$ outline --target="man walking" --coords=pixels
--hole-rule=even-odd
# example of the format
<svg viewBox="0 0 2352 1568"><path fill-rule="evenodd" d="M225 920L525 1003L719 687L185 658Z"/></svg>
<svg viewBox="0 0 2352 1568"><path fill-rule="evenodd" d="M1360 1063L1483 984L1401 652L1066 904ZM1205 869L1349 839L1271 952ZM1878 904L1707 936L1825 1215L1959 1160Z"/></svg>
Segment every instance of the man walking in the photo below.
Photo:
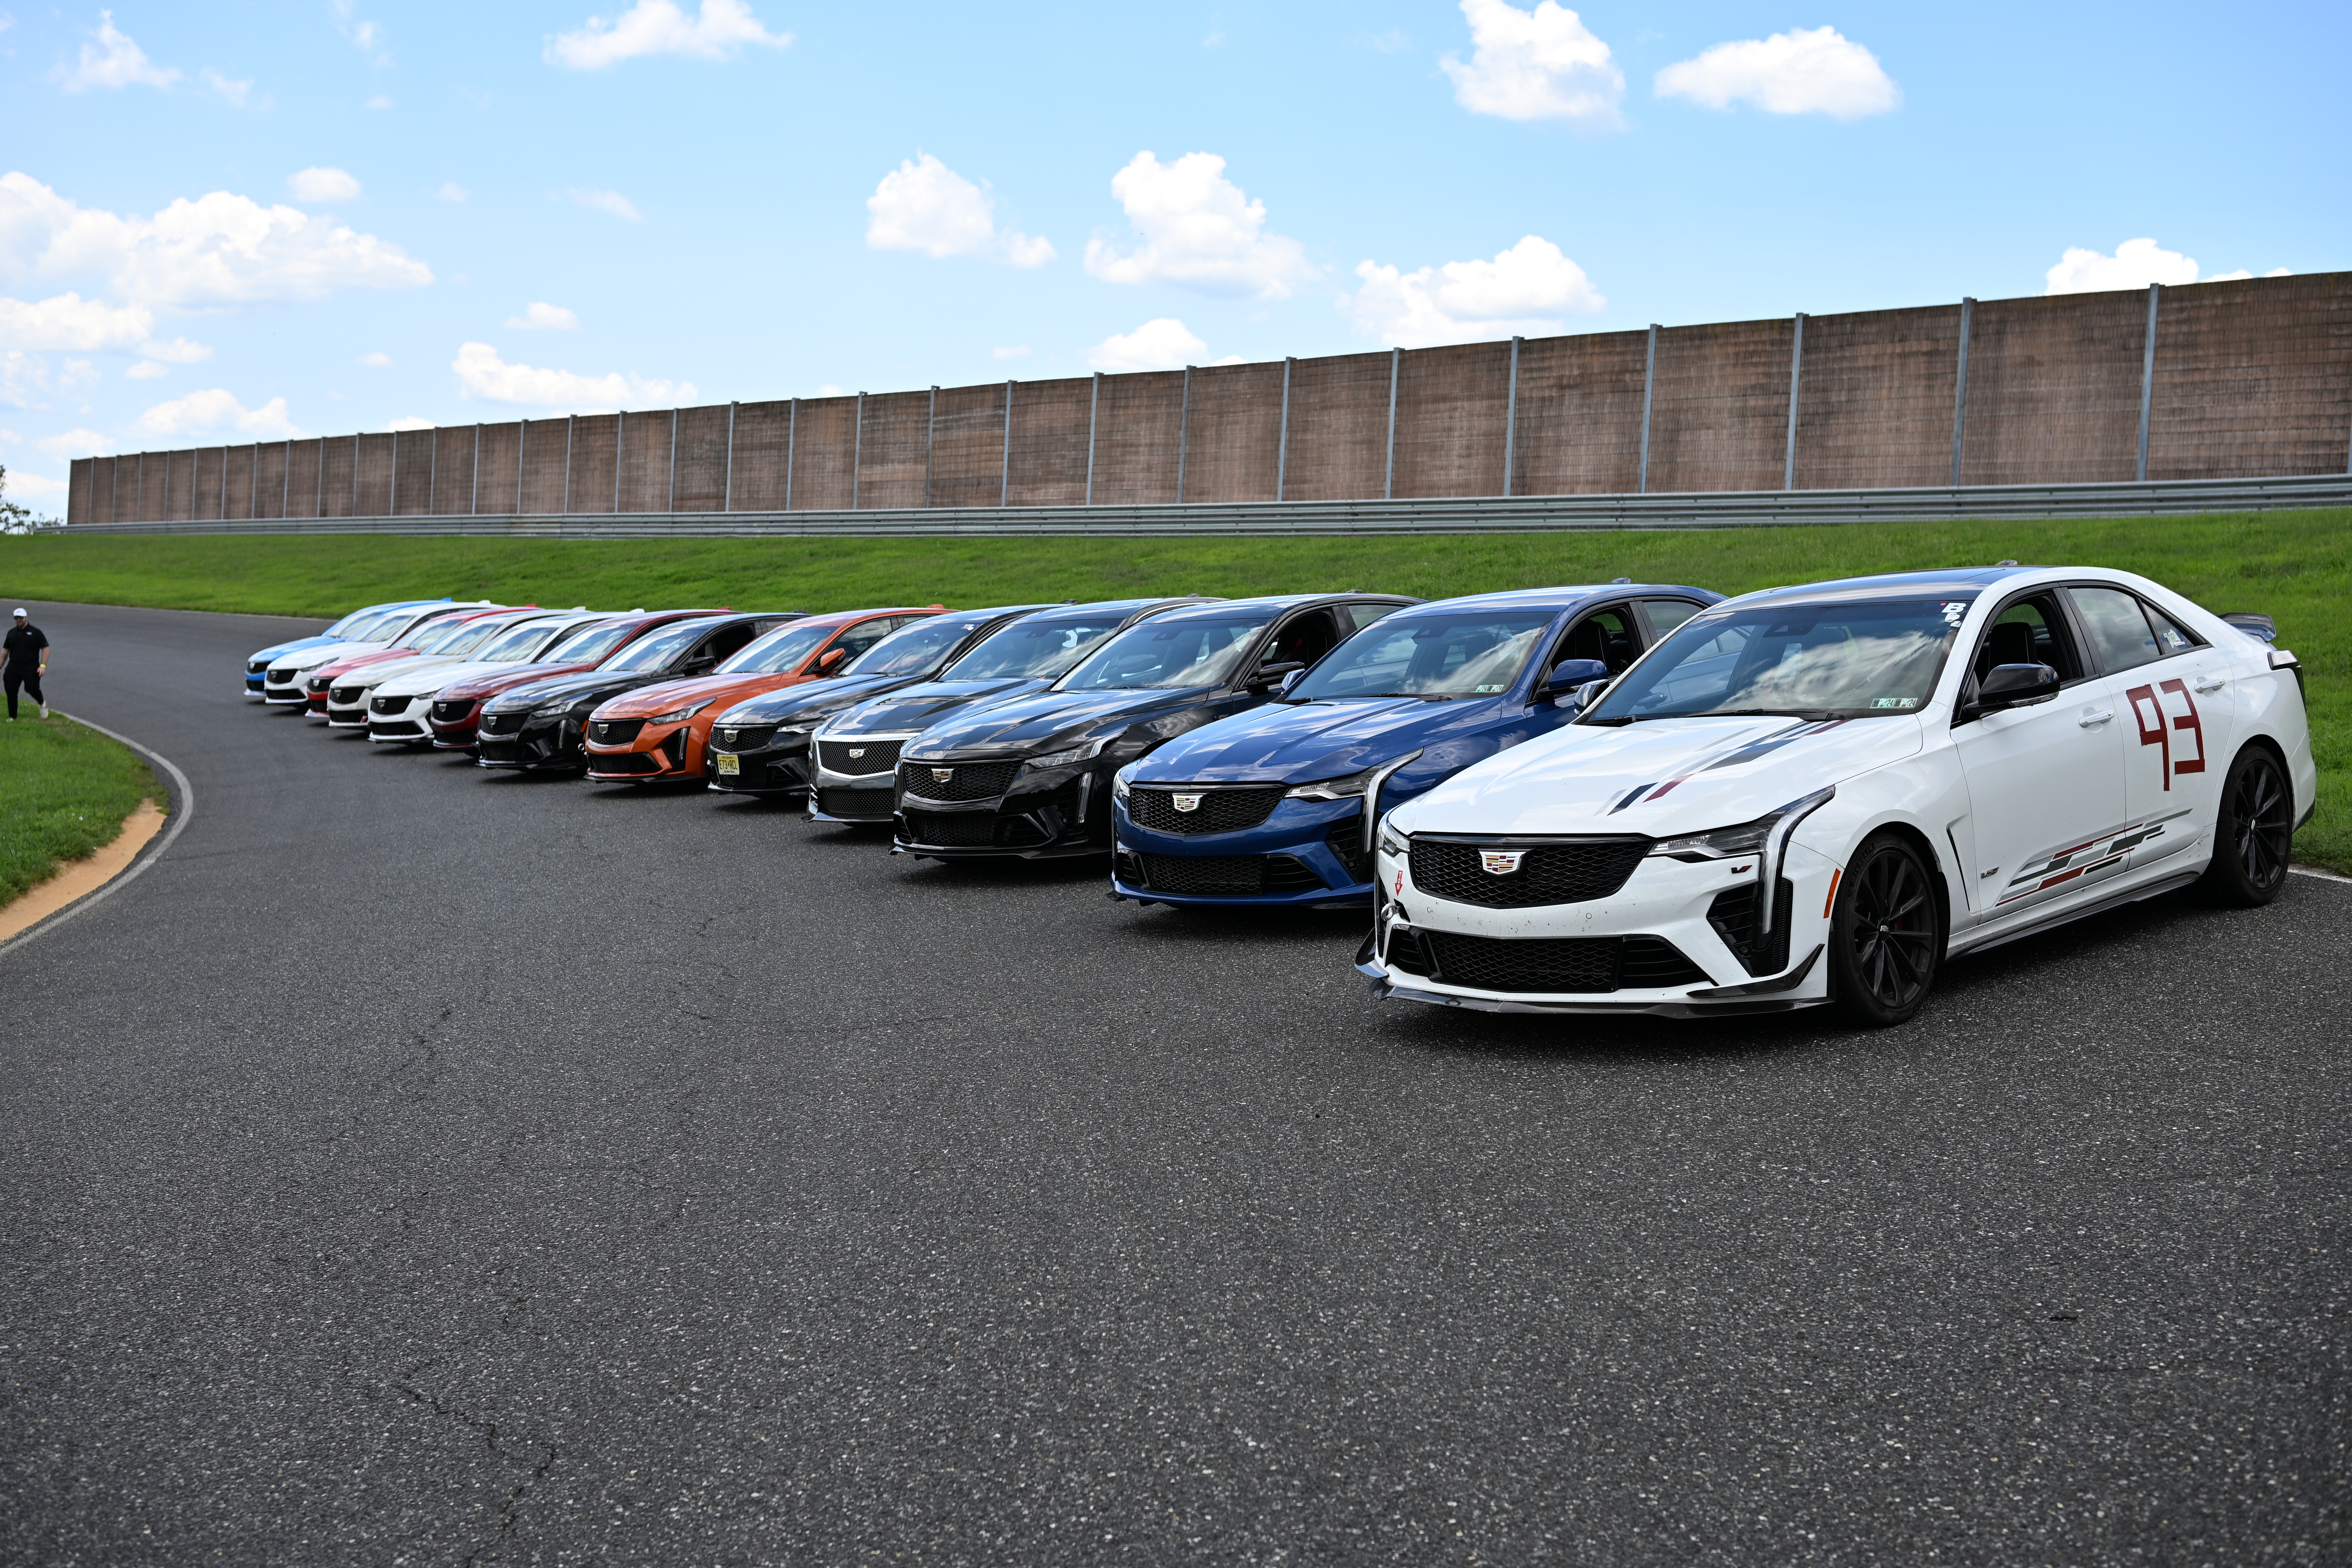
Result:
<svg viewBox="0 0 2352 1568"><path fill-rule="evenodd" d="M27 611L20 606L15 610L13 626L0 641L5 647L5 664L0 666L0 687L5 687L8 721L15 721L18 715L18 693L20 687L31 697L42 720L50 716L40 682L46 671L49 642L44 632L30 624Z"/></svg>

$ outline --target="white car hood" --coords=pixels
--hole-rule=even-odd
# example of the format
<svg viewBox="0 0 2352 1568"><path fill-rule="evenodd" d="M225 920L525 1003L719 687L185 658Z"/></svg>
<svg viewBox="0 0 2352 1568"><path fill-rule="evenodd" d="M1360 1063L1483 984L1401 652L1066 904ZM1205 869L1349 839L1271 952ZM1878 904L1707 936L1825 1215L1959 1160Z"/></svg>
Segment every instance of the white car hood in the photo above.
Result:
<svg viewBox="0 0 2352 1568"><path fill-rule="evenodd" d="M399 677L418 675L429 671L435 673L458 661L450 656L415 655L367 667L352 673L348 683L360 685L379 691L385 680Z"/></svg>
<svg viewBox="0 0 2352 1568"><path fill-rule="evenodd" d="M394 672L373 687L376 696L415 696L436 692L445 686L462 680L523 668L516 661L474 661L449 663L421 657L417 659L398 661L388 667Z"/></svg>
<svg viewBox="0 0 2352 1568"><path fill-rule="evenodd" d="M1572 725L1470 767L1396 812L1393 821L1404 832L1553 835L1639 833L1658 837L1748 822L1816 790L1917 752L1923 741L1919 719L1908 716L1814 722L1786 717L1673 719L1612 727Z"/></svg>
<svg viewBox="0 0 2352 1568"><path fill-rule="evenodd" d="M269 668L313 669L327 664L384 651L389 644L373 642L340 642L306 649L272 660Z"/></svg>

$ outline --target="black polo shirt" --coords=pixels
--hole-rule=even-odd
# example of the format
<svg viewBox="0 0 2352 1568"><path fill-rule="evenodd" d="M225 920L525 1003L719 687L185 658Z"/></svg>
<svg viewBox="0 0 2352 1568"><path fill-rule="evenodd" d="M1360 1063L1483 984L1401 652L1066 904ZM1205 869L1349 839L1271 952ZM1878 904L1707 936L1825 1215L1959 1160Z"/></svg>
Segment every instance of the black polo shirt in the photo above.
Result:
<svg viewBox="0 0 2352 1568"><path fill-rule="evenodd" d="M44 632L29 623L14 626L0 640L0 645L5 645L6 668L17 670L30 670L37 668L41 651L50 645Z"/></svg>

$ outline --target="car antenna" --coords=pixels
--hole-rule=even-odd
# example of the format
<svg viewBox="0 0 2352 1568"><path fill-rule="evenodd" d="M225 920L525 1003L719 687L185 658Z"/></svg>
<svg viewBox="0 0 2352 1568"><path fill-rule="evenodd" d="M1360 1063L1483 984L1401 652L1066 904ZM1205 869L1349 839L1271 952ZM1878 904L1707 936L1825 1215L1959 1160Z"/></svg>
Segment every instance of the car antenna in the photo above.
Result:
<svg viewBox="0 0 2352 1568"><path fill-rule="evenodd" d="M1994 563L1996 567L2014 567L2019 565L2019 562L2014 559L2004 559Z"/></svg>
<svg viewBox="0 0 2352 1568"><path fill-rule="evenodd" d="M1631 584L1632 579L1627 576L1618 576L1611 580L1611 584Z"/></svg>

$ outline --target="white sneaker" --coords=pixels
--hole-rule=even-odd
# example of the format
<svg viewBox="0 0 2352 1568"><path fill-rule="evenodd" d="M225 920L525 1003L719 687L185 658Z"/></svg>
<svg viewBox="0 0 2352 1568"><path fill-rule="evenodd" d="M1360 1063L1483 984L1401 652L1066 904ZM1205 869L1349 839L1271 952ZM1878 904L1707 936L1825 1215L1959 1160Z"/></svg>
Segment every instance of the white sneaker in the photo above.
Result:
<svg viewBox="0 0 2352 1568"><path fill-rule="evenodd" d="M40 704L38 710L39 717L44 720L47 719L50 715L49 710L46 704Z"/></svg>

